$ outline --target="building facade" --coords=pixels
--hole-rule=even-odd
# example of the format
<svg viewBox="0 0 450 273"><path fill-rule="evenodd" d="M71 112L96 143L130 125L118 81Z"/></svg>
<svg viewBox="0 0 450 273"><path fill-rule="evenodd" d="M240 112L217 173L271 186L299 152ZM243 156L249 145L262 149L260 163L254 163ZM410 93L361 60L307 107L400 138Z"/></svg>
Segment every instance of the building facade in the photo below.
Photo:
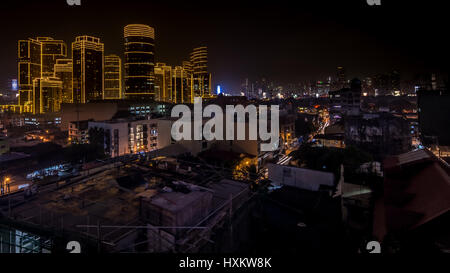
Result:
<svg viewBox="0 0 450 273"><path fill-rule="evenodd" d="M183 61L182 64L183 69L185 70L189 78L193 75L193 70L192 63L189 61Z"/></svg>
<svg viewBox="0 0 450 273"><path fill-rule="evenodd" d="M61 107L62 99L62 81L59 80L59 78L51 77L41 77L43 78L38 78L33 81L33 101L32 114L42 114L55 112L59 112Z"/></svg>
<svg viewBox="0 0 450 273"><path fill-rule="evenodd" d="M189 78L187 73L182 66L177 66L173 68L172 79L172 103L193 103L193 95L192 91L191 78Z"/></svg>
<svg viewBox="0 0 450 273"><path fill-rule="evenodd" d="M67 54L67 47L65 42L61 40L55 40L50 37L38 37L35 39L19 40L18 45L18 73L19 105L22 106L24 112L33 112L35 109L41 107L33 105L34 98L33 91L34 93L33 86L35 80L41 78L54 77L54 69L57 59L66 58Z"/></svg>
<svg viewBox="0 0 450 273"><path fill-rule="evenodd" d="M208 50L206 46L202 46L200 47L194 48L190 56L190 63L192 66L193 88L193 92L196 97L207 97L211 96L211 75L208 71Z"/></svg>
<svg viewBox="0 0 450 273"><path fill-rule="evenodd" d="M89 134L96 134L103 135L103 146L105 150L105 153L111 157L121 156L127 154L133 154L135 153L152 151L157 149L157 141L158 135L157 128L157 124L155 120L135 120L120 119L116 120L95 122L89 122L88 126L89 128Z"/></svg>
<svg viewBox="0 0 450 273"><path fill-rule="evenodd" d="M69 123L68 138L68 142L72 144L84 144L89 143L88 127L89 121L93 121L91 120L85 120L81 121L74 121Z"/></svg>
<svg viewBox="0 0 450 273"><path fill-rule="evenodd" d="M362 83L357 79L352 79L350 88L344 88L340 90L334 91L329 91L329 97L331 101L330 114L333 115L339 113L342 115L358 115L360 111L361 105Z"/></svg>
<svg viewBox="0 0 450 273"><path fill-rule="evenodd" d="M345 146L355 146L371 154L375 160L382 160L389 155L396 155L410 151L412 140L408 121L405 118L388 113L382 112L377 113L366 113L354 116L347 116L345 123Z"/></svg>
<svg viewBox="0 0 450 273"><path fill-rule="evenodd" d="M105 55L104 66L104 99L122 99L122 79L121 64L121 60L119 56L115 55Z"/></svg>
<svg viewBox="0 0 450 273"><path fill-rule="evenodd" d="M72 103L73 101L72 82L72 67L73 69L72 59L58 59L57 61L56 59L56 63L54 66L54 77L59 78L62 83L62 102L65 103Z"/></svg>
<svg viewBox="0 0 450 273"><path fill-rule="evenodd" d="M154 85L155 81L154 68L154 45L155 33L153 28L149 26L140 24L131 24L124 27L125 59L124 63L125 69L125 95L127 98L150 99L155 99L155 90Z"/></svg>
<svg viewBox="0 0 450 273"><path fill-rule="evenodd" d="M37 39L41 44L41 77L50 77L54 76L54 67L58 59L65 58L67 57L67 46L65 42L61 40L55 40L50 37L38 37Z"/></svg>
<svg viewBox="0 0 450 273"><path fill-rule="evenodd" d="M33 80L41 77L41 43L35 39L31 39L26 40L22 40L18 41L18 71L19 105L26 107L29 107L30 111L32 106Z"/></svg>
<svg viewBox="0 0 450 273"><path fill-rule="evenodd" d="M79 121L92 119L94 121L103 121L125 116L137 116L142 118L146 118L153 115L158 116L166 116L170 115L171 106L167 103L137 100L139 101L123 100L105 100L82 104L76 104L68 103L62 104L60 113L61 121L60 127L62 131L69 131L69 123L75 121Z"/></svg>
<svg viewBox="0 0 450 273"><path fill-rule="evenodd" d="M155 100L159 101L170 102L172 101L172 67L167 65L164 63L156 63L155 70Z"/></svg>
<svg viewBox="0 0 450 273"><path fill-rule="evenodd" d="M347 87L346 72L344 67L340 66L338 66L337 69L337 75L336 73L337 80L336 82L335 89L341 89Z"/></svg>
<svg viewBox="0 0 450 273"><path fill-rule="evenodd" d="M104 44L100 42L99 38L88 36L80 36L72 43L73 73L73 83L72 87L73 91L73 103L85 103L90 101L103 99L104 81Z"/></svg>

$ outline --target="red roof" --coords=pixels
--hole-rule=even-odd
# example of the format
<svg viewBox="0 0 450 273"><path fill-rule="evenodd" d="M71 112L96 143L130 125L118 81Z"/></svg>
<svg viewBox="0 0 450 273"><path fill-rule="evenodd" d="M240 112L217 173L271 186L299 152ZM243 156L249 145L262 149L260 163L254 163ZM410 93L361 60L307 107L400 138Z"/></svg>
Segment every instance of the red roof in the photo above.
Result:
<svg viewBox="0 0 450 273"><path fill-rule="evenodd" d="M376 201L374 215L374 234L381 240L388 231L398 231L414 229L434 219L450 210L450 179L449 175L450 171L449 165L441 161L430 152L426 150L419 150L387 158L384 162L384 171L385 175L384 184L384 193L383 197Z"/></svg>

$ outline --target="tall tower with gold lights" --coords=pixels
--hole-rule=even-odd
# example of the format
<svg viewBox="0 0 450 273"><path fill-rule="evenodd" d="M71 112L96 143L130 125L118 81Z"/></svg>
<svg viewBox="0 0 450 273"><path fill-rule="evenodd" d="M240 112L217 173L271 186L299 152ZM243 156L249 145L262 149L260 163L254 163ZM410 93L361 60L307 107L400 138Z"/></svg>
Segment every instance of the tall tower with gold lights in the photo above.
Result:
<svg viewBox="0 0 450 273"><path fill-rule="evenodd" d="M147 25L139 24L130 24L124 27L124 36L125 50L124 54L125 80L125 95L127 98L134 99L155 100L155 93L154 54L154 50L155 32L153 28Z"/></svg>

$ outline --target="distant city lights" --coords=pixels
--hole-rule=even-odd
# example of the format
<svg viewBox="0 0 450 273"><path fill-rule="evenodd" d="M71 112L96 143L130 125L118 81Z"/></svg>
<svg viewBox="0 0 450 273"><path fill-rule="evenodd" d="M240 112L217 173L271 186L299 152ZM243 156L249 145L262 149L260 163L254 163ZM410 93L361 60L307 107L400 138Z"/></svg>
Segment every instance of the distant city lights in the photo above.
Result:
<svg viewBox="0 0 450 273"><path fill-rule="evenodd" d="M16 91L18 90L18 84L17 79L12 79L11 86L11 90Z"/></svg>

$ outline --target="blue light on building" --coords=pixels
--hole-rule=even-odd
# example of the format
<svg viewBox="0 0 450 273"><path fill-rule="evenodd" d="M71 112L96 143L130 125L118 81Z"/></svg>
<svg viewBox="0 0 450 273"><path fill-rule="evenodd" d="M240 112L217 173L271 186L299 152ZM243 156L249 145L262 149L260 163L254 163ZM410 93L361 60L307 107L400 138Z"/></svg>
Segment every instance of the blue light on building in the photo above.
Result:
<svg viewBox="0 0 450 273"><path fill-rule="evenodd" d="M17 91L18 89L18 84L17 79L12 79L11 83L11 87L13 91Z"/></svg>
<svg viewBox="0 0 450 273"><path fill-rule="evenodd" d="M217 85L217 95L221 94L221 89L220 85Z"/></svg>

